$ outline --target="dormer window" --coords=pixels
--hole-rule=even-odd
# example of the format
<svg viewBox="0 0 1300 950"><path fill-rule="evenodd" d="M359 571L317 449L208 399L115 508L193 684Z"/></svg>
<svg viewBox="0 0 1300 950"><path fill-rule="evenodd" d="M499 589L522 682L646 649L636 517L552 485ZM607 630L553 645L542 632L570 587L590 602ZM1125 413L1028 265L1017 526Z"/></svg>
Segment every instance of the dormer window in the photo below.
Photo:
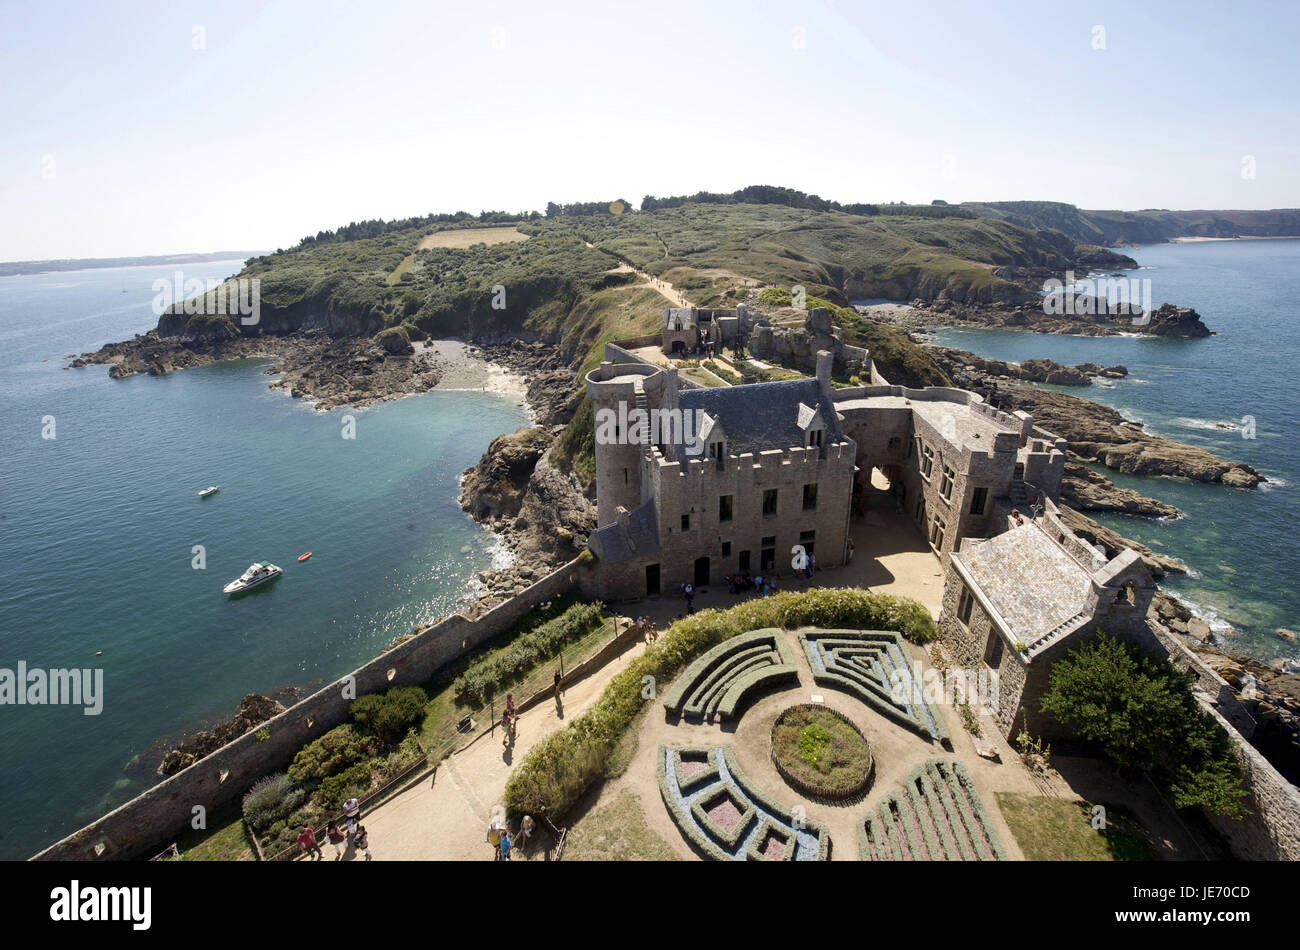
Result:
<svg viewBox="0 0 1300 950"><path fill-rule="evenodd" d="M725 441L709 442L708 449L708 458L720 462L725 456Z"/></svg>

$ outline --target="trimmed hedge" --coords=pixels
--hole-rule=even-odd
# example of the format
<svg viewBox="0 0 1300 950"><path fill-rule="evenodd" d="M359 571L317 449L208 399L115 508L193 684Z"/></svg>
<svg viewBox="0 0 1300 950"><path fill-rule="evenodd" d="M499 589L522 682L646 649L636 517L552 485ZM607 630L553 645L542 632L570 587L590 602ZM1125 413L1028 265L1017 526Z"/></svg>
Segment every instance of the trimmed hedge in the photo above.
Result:
<svg viewBox="0 0 1300 950"><path fill-rule="evenodd" d="M911 860L920 860L922 842L930 860L985 860L988 853L995 860L1006 860L1006 854L965 766L960 761L932 758L912 768L901 787L890 792L875 810L867 813L857 826L859 850L861 860L871 860L873 850L876 860L902 860L898 827L902 827ZM908 803L916 819L915 826L903 816Z"/></svg>
<svg viewBox="0 0 1300 950"><path fill-rule="evenodd" d="M561 615L516 638L509 646L493 652L469 667L454 681L453 688L457 701L463 705L480 706L503 688L521 680L539 662L560 652L563 646L586 635L603 621L599 603L579 603L571 606Z"/></svg>
<svg viewBox="0 0 1300 950"><path fill-rule="evenodd" d="M803 626L855 627L898 630L911 642L924 643L937 637L937 627L925 607L913 600L855 589L825 588L801 592L784 592L746 602L726 610L707 609L681 619L611 681L595 705L566 728L548 736L532 748L510 775L505 792L506 807L513 818L547 808L553 817L561 815L602 776L612 750L647 701L655 699L653 689L643 697L646 687L668 682L692 660L716 644L747 631L771 627L791 629Z"/></svg>
<svg viewBox="0 0 1300 950"><path fill-rule="evenodd" d="M739 768L731 746L695 746L671 747L659 745L657 770L661 795L676 826L698 850L714 860L765 860L755 849L763 840L765 826L774 826L786 837L785 860L794 860L798 848L797 833L786 833L779 825L794 829L793 810L776 802L755 786ZM706 753L713 762L720 754L731 781L725 782L716 773L704 789L695 788L699 794L685 812L674 796L668 780L668 761L672 759L674 772L678 772L681 755ZM742 819L729 835L715 828L707 818L704 806L726 791L742 808ZM828 831L822 823L804 818L800 831L816 836L818 843L816 860L824 861L829 859L831 845ZM752 845L742 853L736 853L740 845L756 827L760 830ZM681 789L686 798L690 794ZM730 847L730 852L719 841Z"/></svg>
<svg viewBox="0 0 1300 950"><path fill-rule="evenodd" d="M902 637L893 631L873 630L819 630L798 636L813 669L814 680L817 684L847 692L883 715L923 736L950 745L951 739L940 713L925 699L923 684L916 683L906 665L908 657L902 647ZM894 700L891 683L887 682L883 670L886 664L869 659L862 663L856 659L860 656L872 657L883 654L890 668L898 669L900 659L907 682L915 686L913 698L922 708L913 703L912 712ZM843 653L850 655L847 660L827 666L825 662L828 648L838 656Z"/></svg>

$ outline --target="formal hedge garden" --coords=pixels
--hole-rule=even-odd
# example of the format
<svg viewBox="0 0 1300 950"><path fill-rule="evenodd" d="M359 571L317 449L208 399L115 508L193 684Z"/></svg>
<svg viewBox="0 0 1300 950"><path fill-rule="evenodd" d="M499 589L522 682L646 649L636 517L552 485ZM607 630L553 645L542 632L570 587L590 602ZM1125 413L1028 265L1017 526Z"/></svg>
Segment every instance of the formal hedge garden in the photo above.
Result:
<svg viewBox="0 0 1300 950"><path fill-rule="evenodd" d="M713 860L743 861L786 860L808 861L829 860L830 840L826 827L775 801L756 787L738 767L731 746L699 746L669 747L660 745L657 751L660 792L673 820L695 849Z"/></svg>
<svg viewBox="0 0 1300 950"><path fill-rule="evenodd" d="M613 750L645 703L655 699L658 685L668 683L693 660L721 642L747 632L770 627L788 629L810 626L897 630L912 643L925 643L937 637L937 626L924 606L910 599L853 589L828 588L799 592L786 592L742 603L727 610L707 609L678 620L649 648L613 679L595 705L564 729L551 734L534 746L513 771L504 792L507 808L513 818L548 808L553 817L561 815L603 775Z"/></svg>
<svg viewBox="0 0 1300 950"><path fill-rule="evenodd" d="M771 729L771 758L776 769L789 784L809 798L834 800L859 796L870 784L874 769L874 761L869 743L858 728L846 716L821 704L802 704L788 708L778 716Z"/></svg>
<svg viewBox="0 0 1300 950"><path fill-rule="evenodd" d="M950 736L941 716L925 698L923 684L913 676L903 635L889 630L828 630L807 631L799 636L808 658L817 684L849 693L883 715L923 736L950 744Z"/></svg>
<svg viewBox="0 0 1300 950"><path fill-rule="evenodd" d="M668 714L695 720L712 721L734 719L746 699L760 691L774 686L797 682L798 673L781 630L767 629L736 636L716 646L697 659L679 676L662 703Z"/></svg>
<svg viewBox="0 0 1300 950"><path fill-rule="evenodd" d="M859 852L862 860L1006 860L1006 854L968 771L960 761L931 758L911 771L900 788L894 790L858 824Z"/></svg>

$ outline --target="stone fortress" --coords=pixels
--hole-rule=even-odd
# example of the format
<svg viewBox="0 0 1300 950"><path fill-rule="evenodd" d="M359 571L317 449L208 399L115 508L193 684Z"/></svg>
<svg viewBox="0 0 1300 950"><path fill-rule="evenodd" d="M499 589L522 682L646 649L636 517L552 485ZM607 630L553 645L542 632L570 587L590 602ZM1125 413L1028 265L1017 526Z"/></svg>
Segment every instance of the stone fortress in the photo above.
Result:
<svg viewBox="0 0 1300 950"><path fill-rule="evenodd" d="M701 342L728 345L806 366L804 347L816 344L812 377L705 389L681 378L677 368L635 354L650 338L610 342L603 362L584 380L596 414L625 420L634 408L693 420L697 432L629 425L595 438L597 526L587 544L596 559L594 589L604 600L619 601L720 584L731 574L792 578L797 547L815 556L819 567L838 567L848 561L850 526L876 471L887 481L894 505L914 522L945 571L941 635L954 661L971 669L988 668L1000 674L998 724L1006 734L1023 714L1037 730L1052 731L1033 714L1053 660L1101 628L1150 648L1156 645L1144 619L1156 585L1138 555L1129 549L1109 559L1065 528L1056 509L1065 463L1066 441L1036 426L1029 413L1001 413L973 393L954 388L893 386L877 372L866 349L843 346L825 309L809 310L802 326L775 325L743 305L731 311L667 307L657 345L665 357L690 355ZM836 374L870 379L869 385L834 385Z"/></svg>

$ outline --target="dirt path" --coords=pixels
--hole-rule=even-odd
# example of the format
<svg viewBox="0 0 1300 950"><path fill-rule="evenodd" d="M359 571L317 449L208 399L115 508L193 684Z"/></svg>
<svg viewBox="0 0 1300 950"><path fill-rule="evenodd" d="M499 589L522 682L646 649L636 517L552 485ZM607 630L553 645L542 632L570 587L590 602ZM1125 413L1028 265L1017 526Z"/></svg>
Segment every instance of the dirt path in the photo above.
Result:
<svg viewBox="0 0 1300 950"><path fill-rule="evenodd" d="M487 826L495 808L504 808L503 792L512 768L542 737L562 728L597 700L611 679L645 651L639 642L594 674L568 688L563 697L564 708L561 716L552 702L544 702L519 716L517 737L511 749L504 749L499 727L477 741L467 749L445 760L434 774L363 815L375 860L491 860L494 854L486 841Z"/></svg>
<svg viewBox="0 0 1300 950"><path fill-rule="evenodd" d="M633 273L645 280L651 288L655 290L673 306L682 307L690 306L690 302L669 283L653 276L646 272L636 268L624 261L620 261L619 265L609 271L615 273ZM595 249L595 245L590 242L584 242L587 247Z"/></svg>

